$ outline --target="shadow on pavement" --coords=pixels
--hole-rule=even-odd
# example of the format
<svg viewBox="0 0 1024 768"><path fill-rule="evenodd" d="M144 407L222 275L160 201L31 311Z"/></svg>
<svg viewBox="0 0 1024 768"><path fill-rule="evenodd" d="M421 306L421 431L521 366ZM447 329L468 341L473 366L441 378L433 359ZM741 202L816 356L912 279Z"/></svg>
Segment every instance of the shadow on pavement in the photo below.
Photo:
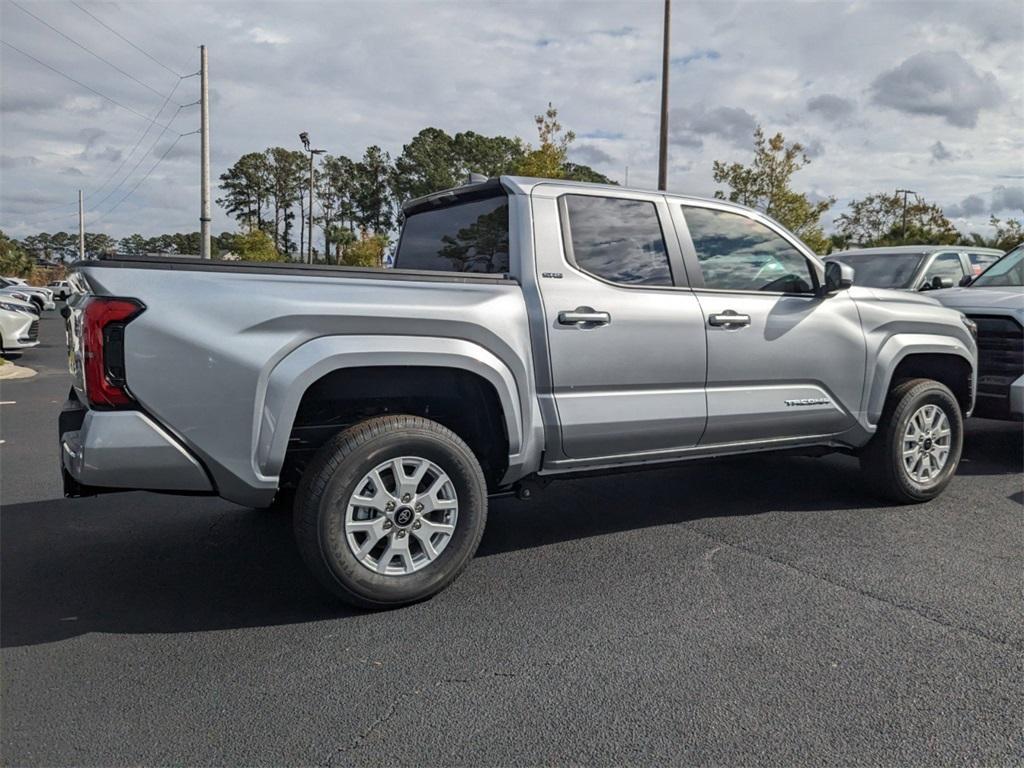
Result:
<svg viewBox="0 0 1024 768"><path fill-rule="evenodd" d="M92 632L125 633L172 633L295 623L346 617L356 613L332 599L307 573L292 542L290 515L241 508L220 500L130 493L75 500L57 500L10 505L0 515L3 555L0 565L0 645L7 647L52 642ZM510 499L494 499L488 526L478 554L482 557L631 529L677 524L701 518L815 510L823 512L874 507L880 504L864 492L855 460L846 456L822 460L788 457L748 457L590 479L557 481L526 504ZM971 429L964 467L973 474L1002 474L1021 471L1020 431L1013 424L985 429L994 437L994 448Z"/></svg>

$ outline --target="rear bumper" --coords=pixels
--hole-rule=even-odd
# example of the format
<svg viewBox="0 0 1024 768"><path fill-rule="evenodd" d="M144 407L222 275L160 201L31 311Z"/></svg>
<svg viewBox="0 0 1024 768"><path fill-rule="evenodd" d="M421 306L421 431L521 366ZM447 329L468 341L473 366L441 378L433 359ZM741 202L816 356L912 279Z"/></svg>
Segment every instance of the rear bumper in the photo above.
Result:
<svg viewBox="0 0 1024 768"><path fill-rule="evenodd" d="M99 411L86 409L78 400L69 400L62 410L59 429L62 472L65 496L91 495L102 490L148 490L187 493L213 493L214 489L204 469L194 457L170 435L146 415L137 411Z"/></svg>

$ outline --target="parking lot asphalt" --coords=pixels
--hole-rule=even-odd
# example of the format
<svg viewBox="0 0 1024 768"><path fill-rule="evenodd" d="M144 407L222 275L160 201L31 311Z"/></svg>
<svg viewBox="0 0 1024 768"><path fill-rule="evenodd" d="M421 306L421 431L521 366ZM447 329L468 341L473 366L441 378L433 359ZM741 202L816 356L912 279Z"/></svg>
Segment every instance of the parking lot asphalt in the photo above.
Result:
<svg viewBox="0 0 1024 768"><path fill-rule="evenodd" d="M1020 425L972 420L959 475L944 495L927 505L886 507L864 492L853 458L748 458L553 484L529 502L497 498L478 557L455 585L426 604L380 613L357 612L335 603L306 575L293 546L288 515L245 509L220 500L131 493L76 500L61 499L56 446L56 416L69 386L60 316L45 314L40 345L17 361L40 371L33 379L0 382L0 638L1 644L0 763L8 765L246 764L358 765L625 764L894 765L1021 764L1024 714L1024 457Z"/></svg>

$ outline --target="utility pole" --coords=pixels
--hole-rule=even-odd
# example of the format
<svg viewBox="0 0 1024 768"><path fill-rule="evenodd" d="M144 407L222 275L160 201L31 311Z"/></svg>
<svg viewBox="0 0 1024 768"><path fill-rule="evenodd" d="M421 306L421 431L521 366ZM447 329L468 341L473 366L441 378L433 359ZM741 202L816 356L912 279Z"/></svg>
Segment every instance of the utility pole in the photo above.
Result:
<svg viewBox="0 0 1024 768"><path fill-rule="evenodd" d="M670 0L665 0L664 9L663 54L660 137L658 189L663 191L667 189L667 162L668 140L668 114L670 47Z"/></svg>
<svg viewBox="0 0 1024 768"><path fill-rule="evenodd" d="M313 264L313 237L314 217L313 213L314 193L314 163L315 155L322 154L325 150L311 148L307 131L299 134L305 150L310 154L309 174L308 211L308 247L307 263Z"/></svg>
<svg viewBox="0 0 1024 768"><path fill-rule="evenodd" d="M905 241L906 239L907 225L907 218L908 204L907 199L909 194L917 194L913 190L901 189L896 190L897 195L903 194L903 203L902 224L901 239Z"/></svg>
<svg viewBox="0 0 1024 768"><path fill-rule="evenodd" d="M201 205L200 228L200 255L202 259L211 259L211 235L210 230L211 214L210 191L210 150L209 117L208 70L207 47L203 44L200 48L201 65L200 69L201 85L200 105L201 109Z"/></svg>
<svg viewBox="0 0 1024 768"><path fill-rule="evenodd" d="M78 193L79 240L78 245L79 259L85 260L85 238L84 215L84 197L81 188Z"/></svg>

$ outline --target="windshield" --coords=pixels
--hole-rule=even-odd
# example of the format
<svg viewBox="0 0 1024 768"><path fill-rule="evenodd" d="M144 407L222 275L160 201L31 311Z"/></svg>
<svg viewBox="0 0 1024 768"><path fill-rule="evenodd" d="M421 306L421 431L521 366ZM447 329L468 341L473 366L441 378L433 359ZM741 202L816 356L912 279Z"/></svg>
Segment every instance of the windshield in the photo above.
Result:
<svg viewBox="0 0 1024 768"><path fill-rule="evenodd" d="M911 287L911 283L924 257L920 254L896 253L864 253L860 254L840 254L829 256L829 258L851 266L855 270L854 284L858 286L898 289Z"/></svg>
<svg viewBox="0 0 1024 768"><path fill-rule="evenodd" d="M1011 251L975 279L971 286L987 287L1019 287L1024 286L1024 243Z"/></svg>

